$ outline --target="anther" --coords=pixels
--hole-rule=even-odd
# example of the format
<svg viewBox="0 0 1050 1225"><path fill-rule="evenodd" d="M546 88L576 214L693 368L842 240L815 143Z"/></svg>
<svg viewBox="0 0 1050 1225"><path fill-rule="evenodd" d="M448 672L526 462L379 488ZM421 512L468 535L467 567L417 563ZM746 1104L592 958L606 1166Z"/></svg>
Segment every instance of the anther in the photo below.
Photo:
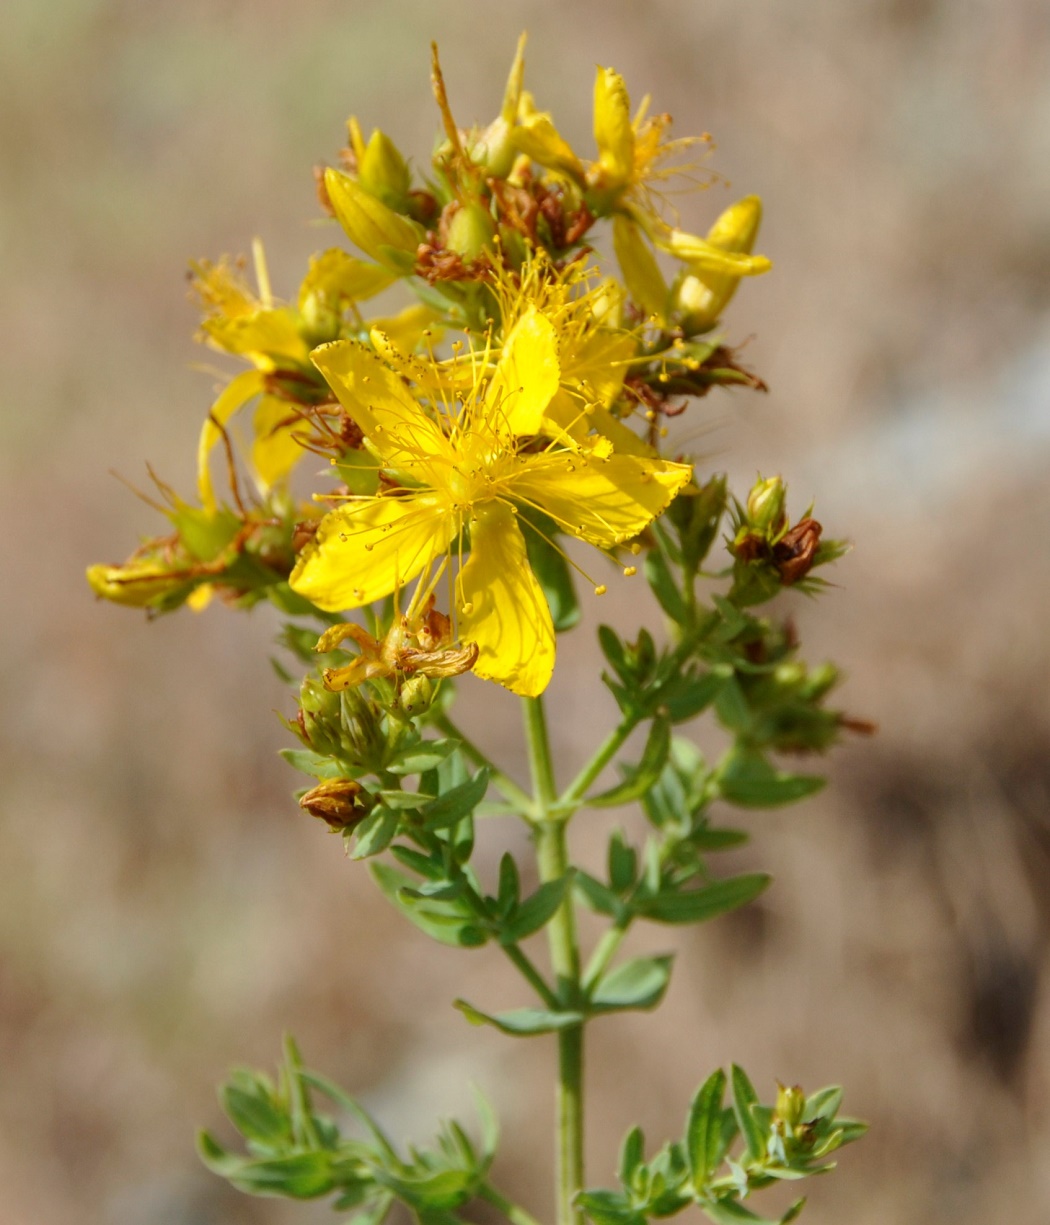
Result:
<svg viewBox="0 0 1050 1225"><path fill-rule="evenodd" d="M628 566L623 569L623 573L624 577L631 577L637 574L637 567L633 566Z"/></svg>
<svg viewBox="0 0 1050 1225"><path fill-rule="evenodd" d="M604 585L599 585L594 588L594 593L597 597L605 594L608 588Z"/></svg>

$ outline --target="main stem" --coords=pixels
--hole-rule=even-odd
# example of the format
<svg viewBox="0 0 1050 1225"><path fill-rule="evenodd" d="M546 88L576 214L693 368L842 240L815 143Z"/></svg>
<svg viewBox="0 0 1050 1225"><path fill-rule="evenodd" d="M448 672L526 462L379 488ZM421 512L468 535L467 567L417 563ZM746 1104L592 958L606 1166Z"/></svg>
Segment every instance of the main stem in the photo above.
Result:
<svg viewBox="0 0 1050 1225"><path fill-rule="evenodd" d="M557 1140L557 1225L579 1225L582 1219L572 1202L583 1185L583 1023L558 1031ZM534 826L540 878L545 882L563 878L569 867L566 833L567 817L552 814L556 793L544 709L540 698L524 699L525 723L537 819ZM572 898L568 894L548 927L551 960L561 1007L569 1011L581 1003L580 962Z"/></svg>

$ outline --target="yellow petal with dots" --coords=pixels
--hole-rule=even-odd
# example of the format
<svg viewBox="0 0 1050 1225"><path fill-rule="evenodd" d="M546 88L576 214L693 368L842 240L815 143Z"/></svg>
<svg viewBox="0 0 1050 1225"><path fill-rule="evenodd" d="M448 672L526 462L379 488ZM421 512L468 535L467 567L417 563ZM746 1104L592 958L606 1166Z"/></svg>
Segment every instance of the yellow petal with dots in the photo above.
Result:
<svg viewBox="0 0 1050 1225"><path fill-rule="evenodd" d="M447 555L456 522L431 494L369 498L342 506L326 515L320 524L315 539L305 547L288 581L292 589L326 611L356 608L385 597L405 587L439 557Z"/></svg>
<svg viewBox="0 0 1050 1225"><path fill-rule="evenodd" d="M495 681L522 696L538 696L550 682L555 660L555 638L551 614L543 591L529 565L524 540L512 509L503 502L490 502L479 508L471 523L471 554L458 577L458 627L461 641L477 645L479 653L473 669L477 676Z"/></svg>

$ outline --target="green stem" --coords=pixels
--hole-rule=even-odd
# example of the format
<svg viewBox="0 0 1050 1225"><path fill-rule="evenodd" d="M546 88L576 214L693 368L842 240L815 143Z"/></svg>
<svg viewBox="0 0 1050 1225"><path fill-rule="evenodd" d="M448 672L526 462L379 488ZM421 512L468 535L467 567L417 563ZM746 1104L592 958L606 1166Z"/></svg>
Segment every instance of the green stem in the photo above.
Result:
<svg viewBox="0 0 1050 1225"><path fill-rule="evenodd" d="M533 801L521 787L495 766L485 753L476 745L445 715L441 714L432 718L431 723L446 735L459 741L463 752L476 766L489 768L492 783L508 802L528 820L533 819L534 807Z"/></svg>
<svg viewBox="0 0 1050 1225"><path fill-rule="evenodd" d="M604 973L624 938L632 916L628 916L622 921L608 928L599 941L590 958L582 980L584 994L591 992Z"/></svg>
<svg viewBox="0 0 1050 1225"><path fill-rule="evenodd" d="M618 726L614 729L558 800L556 807L570 813L578 807L589 789L604 769L613 759L642 719L631 716L624 718Z"/></svg>
<svg viewBox="0 0 1050 1225"><path fill-rule="evenodd" d="M572 1204L583 1185L583 1024L558 1031L557 1141L557 1197L558 1225L580 1225L581 1217ZM567 820L554 810L556 790L542 699L525 699L524 708L526 733L538 818L535 827L536 852L541 880L545 882L563 879L569 868L566 828ZM551 960L558 987L559 1005L567 1010L580 1006L580 961L571 893L567 896L548 927Z"/></svg>
<svg viewBox="0 0 1050 1225"><path fill-rule="evenodd" d="M489 1182L483 1182L476 1190L477 1196L495 1207L514 1225L540 1225L536 1218L519 1205L508 1199L499 1192Z"/></svg>
<svg viewBox="0 0 1050 1225"><path fill-rule="evenodd" d="M556 1011L560 1006L560 1001L532 962L517 944L503 945L503 951L541 998L548 1008Z"/></svg>

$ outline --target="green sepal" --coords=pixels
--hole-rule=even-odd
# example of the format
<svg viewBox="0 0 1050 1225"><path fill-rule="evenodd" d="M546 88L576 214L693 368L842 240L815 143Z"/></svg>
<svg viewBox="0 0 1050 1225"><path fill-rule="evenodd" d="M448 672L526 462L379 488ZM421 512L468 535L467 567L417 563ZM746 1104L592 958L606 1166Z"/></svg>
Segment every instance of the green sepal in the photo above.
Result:
<svg viewBox="0 0 1050 1225"><path fill-rule="evenodd" d="M460 998L453 1005L474 1025L491 1025L509 1036L526 1037L559 1031L581 1024L584 1020L584 1014L577 1011L557 1012L532 1008L525 1008L498 1014L486 1014Z"/></svg>
<svg viewBox="0 0 1050 1225"><path fill-rule="evenodd" d="M674 956L665 955L653 957L641 957L630 960L614 968L603 977L590 995L589 1010L596 1013L630 1010L645 1010L655 1008L663 998L669 984Z"/></svg>

